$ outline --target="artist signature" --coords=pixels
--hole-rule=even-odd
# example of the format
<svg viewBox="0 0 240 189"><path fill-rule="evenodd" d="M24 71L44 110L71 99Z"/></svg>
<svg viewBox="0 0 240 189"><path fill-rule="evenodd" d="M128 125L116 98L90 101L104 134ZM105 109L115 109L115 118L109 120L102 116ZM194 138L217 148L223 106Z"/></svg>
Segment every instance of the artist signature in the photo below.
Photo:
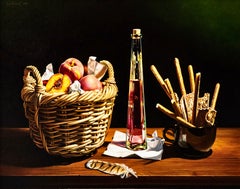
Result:
<svg viewBox="0 0 240 189"><path fill-rule="evenodd" d="M29 4L29 2L27 1L23 1L11 0L13 1L8 1L6 2L6 6L11 7L19 7L28 6Z"/></svg>

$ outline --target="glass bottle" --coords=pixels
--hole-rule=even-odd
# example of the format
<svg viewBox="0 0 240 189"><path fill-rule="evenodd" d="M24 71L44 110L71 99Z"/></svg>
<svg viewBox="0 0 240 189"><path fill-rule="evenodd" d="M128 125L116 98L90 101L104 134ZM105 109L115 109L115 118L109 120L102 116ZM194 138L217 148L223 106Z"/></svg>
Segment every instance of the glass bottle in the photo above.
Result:
<svg viewBox="0 0 240 189"><path fill-rule="evenodd" d="M129 87L128 102L127 125L127 131L126 148L133 150L142 150L147 148L146 137L146 119L145 108L144 85L143 73L142 54L142 38L141 29L133 29L133 32L131 36L131 49L130 68Z"/></svg>

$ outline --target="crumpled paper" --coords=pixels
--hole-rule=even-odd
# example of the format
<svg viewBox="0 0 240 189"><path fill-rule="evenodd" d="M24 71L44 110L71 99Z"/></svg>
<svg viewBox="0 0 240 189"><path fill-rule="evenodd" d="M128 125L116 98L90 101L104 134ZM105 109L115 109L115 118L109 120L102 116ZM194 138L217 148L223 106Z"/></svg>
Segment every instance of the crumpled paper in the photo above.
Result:
<svg viewBox="0 0 240 189"><path fill-rule="evenodd" d="M75 92L79 92L81 94L85 93L84 92L84 91L81 87L81 83L77 80L76 80L70 85L69 89L69 93Z"/></svg>
<svg viewBox="0 0 240 189"><path fill-rule="evenodd" d="M53 67L52 63L49 63L46 67L46 69L43 75L42 76L42 80L44 81L48 81L52 75L54 75Z"/></svg>
<svg viewBox="0 0 240 189"><path fill-rule="evenodd" d="M100 62L97 62L96 59L98 57L92 56L90 56L88 60L88 74L93 74L99 79L97 80L101 80L104 76L107 70L107 67Z"/></svg>
<svg viewBox="0 0 240 189"><path fill-rule="evenodd" d="M126 133L121 132L119 131L115 131L114 136L112 142L107 146L107 150L102 154L114 157L119 157L123 158L128 157L134 155L136 155L141 158L146 159L156 160L160 160L162 159L163 149L163 145L165 141L165 140L158 137L157 132L158 131L154 131L152 135L153 138L147 138L147 149L145 150L136 151L130 150L126 148Z"/></svg>

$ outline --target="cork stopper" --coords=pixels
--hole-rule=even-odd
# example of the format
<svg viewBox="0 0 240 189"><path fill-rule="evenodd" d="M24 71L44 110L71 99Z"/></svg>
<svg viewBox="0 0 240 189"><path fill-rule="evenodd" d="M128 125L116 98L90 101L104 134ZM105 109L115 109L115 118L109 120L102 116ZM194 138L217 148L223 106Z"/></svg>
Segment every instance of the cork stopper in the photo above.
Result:
<svg viewBox="0 0 240 189"><path fill-rule="evenodd" d="M132 34L135 35L141 35L141 29L133 29L133 30Z"/></svg>

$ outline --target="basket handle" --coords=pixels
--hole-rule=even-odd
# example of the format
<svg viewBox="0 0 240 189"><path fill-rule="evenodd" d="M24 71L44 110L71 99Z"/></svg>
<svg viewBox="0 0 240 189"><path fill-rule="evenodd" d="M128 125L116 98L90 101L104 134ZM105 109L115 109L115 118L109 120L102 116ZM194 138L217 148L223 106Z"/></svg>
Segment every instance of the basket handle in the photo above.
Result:
<svg viewBox="0 0 240 189"><path fill-rule="evenodd" d="M24 84L27 85L32 85L32 84L35 79L36 84L34 88L35 88L35 92L38 94L40 93L44 93L45 91L42 81L42 79L40 73L36 67L31 65L27 66L24 70ZM33 77L30 76L30 73L32 73Z"/></svg>
<svg viewBox="0 0 240 189"><path fill-rule="evenodd" d="M30 91L28 89L29 84L32 87L34 87L35 91L31 91L34 93L28 93L29 95L33 97L35 94L37 98L33 98L34 102L35 111L34 114L34 119L36 126L39 130L42 142L44 148L48 153L48 148L46 142L46 140L41 127L41 124L39 124L39 119L38 115L39 107L39 102L41 98L41 94L45 92L45 89L43 85L42 80L40 73L36 67L31 65L28 65L24 70L24 74L23 78L25 87L27 88L26 91ZM23 89L21 93L25 93ZM33 77L30 75L32 72ZM26 109L25 107L25 111L26 113ZM33 96L31 95L34 94Z"/></svg>
<svg viewBox="0 0 240 189"><path fill-rule="evenodd" d="M100 63L106 66L107 66L108 70L108 79L104 80L109 83L116 84L115 78L114 75L114 70L112 65L109 61L105 60L101 60L103 61L100 61Z"/></svg>

